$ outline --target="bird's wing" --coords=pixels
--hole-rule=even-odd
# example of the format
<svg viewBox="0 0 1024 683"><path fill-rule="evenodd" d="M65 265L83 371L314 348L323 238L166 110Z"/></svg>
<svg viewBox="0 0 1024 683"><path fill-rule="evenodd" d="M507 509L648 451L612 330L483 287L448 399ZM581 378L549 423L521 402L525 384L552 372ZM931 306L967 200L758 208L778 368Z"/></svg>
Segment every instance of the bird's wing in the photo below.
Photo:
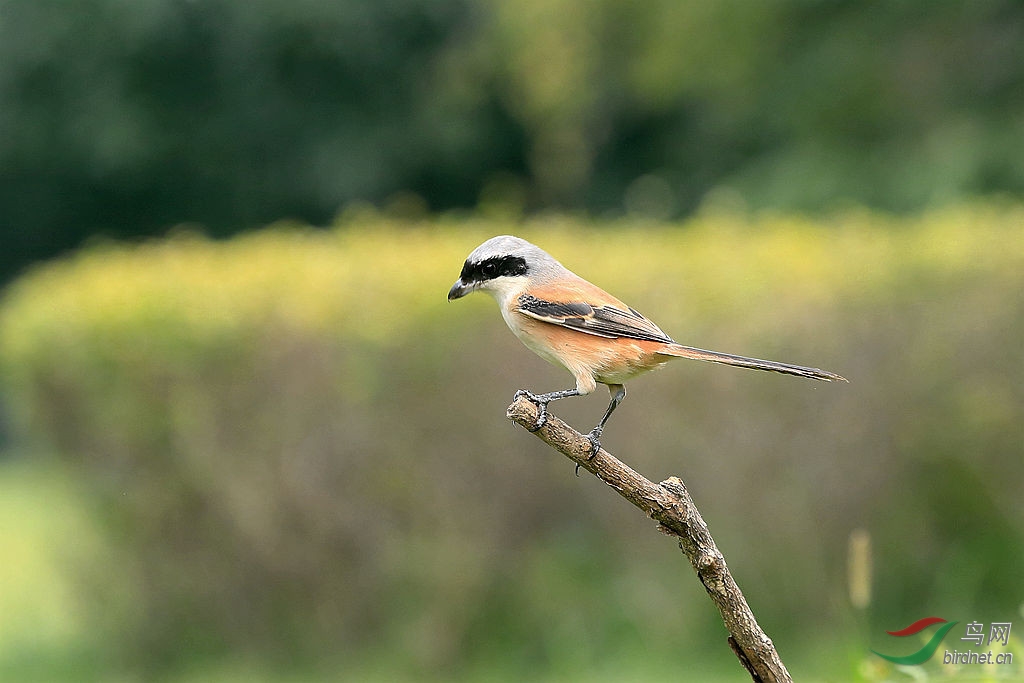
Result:
<svg viewBox="0 0 1024 683"><path fill-rule="evenodd" d="M534 319L568 328L591 335L608 338L624 338L667 343L674 342L662 330L635 310L616 300L612 303L591 304L581 300L567 301L554 301L531 294L522 294L517 301L515 310Z"/></svg>

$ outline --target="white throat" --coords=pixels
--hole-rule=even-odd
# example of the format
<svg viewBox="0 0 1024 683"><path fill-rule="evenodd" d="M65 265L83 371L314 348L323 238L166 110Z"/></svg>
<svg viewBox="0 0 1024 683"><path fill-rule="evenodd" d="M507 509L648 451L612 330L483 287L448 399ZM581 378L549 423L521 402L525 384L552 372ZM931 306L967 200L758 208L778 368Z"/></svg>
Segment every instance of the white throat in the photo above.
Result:
<svg viewBox="0 0 1024 683"><path fill-rule="evenodd" d="M522 277L500 277L488 281L481 286L480 289L489 293L498 303L504 315L511 302L516 299L527 287L526 279Z"/></svg>

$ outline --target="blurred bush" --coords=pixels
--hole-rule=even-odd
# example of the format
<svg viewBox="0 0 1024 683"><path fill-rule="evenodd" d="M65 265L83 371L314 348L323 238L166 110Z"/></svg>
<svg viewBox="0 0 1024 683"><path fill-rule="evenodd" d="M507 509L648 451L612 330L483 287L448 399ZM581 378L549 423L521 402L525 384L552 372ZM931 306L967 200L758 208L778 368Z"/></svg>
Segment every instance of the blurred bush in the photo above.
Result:
<svg viewBox="0 0 1024 683"><path fill-rule="evenodd" d="M1018 607L1024 540L1019 482L1024 474L1024 367L1020 348L1024 319L1024 208L985 204L900 220L857 210L835 215L825 225L798 218L708 212L681 226L625 221L600 227L565 217L516 224L469 220L406 224L366 213L325 232L287 224L217 242L189 232L142 244L100 244L31 271L7 289L0 311L0 364L4 397L20 439L57 451L93 497L114 549L105 564L77 567L87 605L126 651L151 664L232 650L309 657L378 653L422 672L450 672L488 658L527 672L694 650L700 661L729 662L716 616L673 546L591 480L573 478L571 466L505 422L502 411L516 388L555 389L572 383L520 347L483 295L448 305L444 295L473 246L495 233L515 232L540 243L570 267L620 295L684 343L828 368L851 378L850 386L831 386L695 363L681 364L637 381L609 428L605 445L653 479L676 473L686 479L759 617L779 643L847 636L844 572L847 535L861 526L872 534L877 566L871 620L890 627L924 611L1001 615ZM557 412L585 428L600 414L605 398L560 404Z"/></svg>

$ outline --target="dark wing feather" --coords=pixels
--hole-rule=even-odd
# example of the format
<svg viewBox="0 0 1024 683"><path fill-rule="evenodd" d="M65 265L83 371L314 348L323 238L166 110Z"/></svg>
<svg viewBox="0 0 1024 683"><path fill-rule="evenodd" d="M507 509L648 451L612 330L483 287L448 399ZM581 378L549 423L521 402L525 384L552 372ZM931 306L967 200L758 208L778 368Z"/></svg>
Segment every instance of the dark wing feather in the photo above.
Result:
<svg viewBox="0 0 1024 683"><path fill-rule="evenodd" d="M607 338L628 338L640 340L669 343L673 341L660 328L633 309L628 307L624 310L614 306L607 305L594 307L584 302L551 302L527 295L519 296L516 310L535 319L573 329L584 333Z"/></svg>

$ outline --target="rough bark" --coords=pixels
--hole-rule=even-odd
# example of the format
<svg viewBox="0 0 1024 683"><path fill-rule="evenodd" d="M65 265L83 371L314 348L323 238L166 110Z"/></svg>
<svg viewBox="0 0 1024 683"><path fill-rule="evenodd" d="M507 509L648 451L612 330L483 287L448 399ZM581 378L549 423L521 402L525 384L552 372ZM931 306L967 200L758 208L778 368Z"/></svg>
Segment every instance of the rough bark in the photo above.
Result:
<svg viewBox="0 0 1024 683"><path fill-rule="evenodd" d="M658 523L658 530L679 539L679 544L718 610L729 633L728 644L754 681L775 682L793 681L771 641L760 627L682 481L674 476L656 485L602 449L590 458L591 443L582 435L554 415L549 414L545 425L535 433L542 440L582 467L594 474ZM530 428L536 423L537 407L526 398L519 398L508 407L507 416L522 427Z"/></svg>

